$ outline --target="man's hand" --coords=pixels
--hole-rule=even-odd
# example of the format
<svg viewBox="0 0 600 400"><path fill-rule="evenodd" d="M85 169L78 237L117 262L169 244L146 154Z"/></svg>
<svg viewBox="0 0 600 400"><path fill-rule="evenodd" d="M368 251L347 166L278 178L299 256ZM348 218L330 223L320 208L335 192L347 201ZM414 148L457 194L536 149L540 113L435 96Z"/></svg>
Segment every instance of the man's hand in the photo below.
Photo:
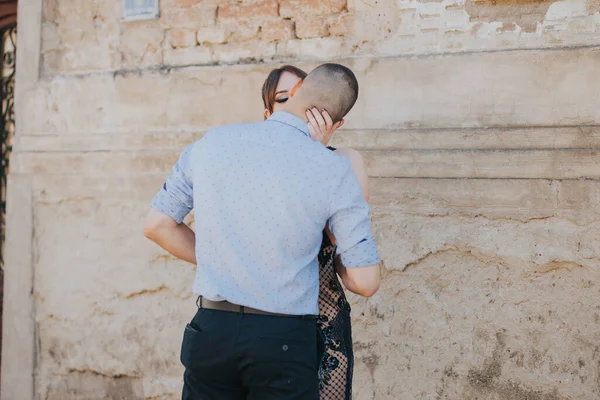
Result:
<svg viewBox="0 0 600 400"><path fill-rule="evenodd" d="M144 228L144 234L146 238L150 239L172 255L178 258L191 263L195 265L197 263L195 253L195 233L185 224L179 224L169 216L155 209L151 209L147 216Z"/></svg>
<svg viewBox="0 0 600 400"><path fill-rule="evenodd" d="M347 290L365 297L371 297L376 293L380 285L380 264L356 268L345 268L342 264L340 256L336 256L334 264L335 264L335 269Z"/></svg>
<svg viewBox="0 0 600 400"><path fill-rule="evenodd" d="M332 118L326 110L319 112L317 108L314 107L306 111L308 122L309 131L312 139L321 143L326 146L328 145L333 135L333 133L343 125L344 121L343 118L340 122L333 123Z"/></svg>

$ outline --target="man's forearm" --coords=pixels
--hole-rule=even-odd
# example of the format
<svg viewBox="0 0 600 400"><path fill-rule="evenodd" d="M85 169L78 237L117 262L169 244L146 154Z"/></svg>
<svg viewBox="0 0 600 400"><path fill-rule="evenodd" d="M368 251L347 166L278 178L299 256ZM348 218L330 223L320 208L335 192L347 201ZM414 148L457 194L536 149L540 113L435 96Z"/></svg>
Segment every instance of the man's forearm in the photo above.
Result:
<svg viewBox="0 0 600 400"><path fill-rule="evenodd" d="M172 255L178 258L191 263L195 265L197 262L195 252L195 232L183 223L178 225L166 227L160 227L152 231L147 237Z"/></svg>

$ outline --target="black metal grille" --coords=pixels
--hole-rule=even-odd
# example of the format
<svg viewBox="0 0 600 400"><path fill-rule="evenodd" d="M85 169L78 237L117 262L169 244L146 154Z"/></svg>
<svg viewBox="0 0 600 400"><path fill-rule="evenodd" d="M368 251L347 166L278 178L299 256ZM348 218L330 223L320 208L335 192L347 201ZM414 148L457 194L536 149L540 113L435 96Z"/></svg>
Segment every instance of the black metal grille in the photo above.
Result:
<svg viewBox="0 0 600 400"><path fill-rule="evenodd" d="M0 128L0 274L3 274L4 258L4 250L6 211L6 195L7 177L9 169L9 159L12 148L11 144L15 129L14 102L15 77L16 55L16 23L0 29L0 97L1 105Z"/></svg>

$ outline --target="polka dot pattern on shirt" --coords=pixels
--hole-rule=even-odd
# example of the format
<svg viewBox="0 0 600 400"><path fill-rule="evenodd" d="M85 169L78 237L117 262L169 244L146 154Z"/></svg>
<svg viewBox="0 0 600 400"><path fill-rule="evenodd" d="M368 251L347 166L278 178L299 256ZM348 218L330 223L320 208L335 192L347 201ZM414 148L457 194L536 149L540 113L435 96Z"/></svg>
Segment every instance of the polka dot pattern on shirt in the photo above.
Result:
<svg viewBox="0 0 600 400"><path fill-rule="evenodd" d="M347 158L337 155L310 138L306 122L290 114L279 112L260 123L232 125L213 129L200 140L187 147L152 202L152 207L181 222L193 208L195 216L197 271L193 287L195 293L215 301L222 300L267 311L288 314L318 314L319 275L317 257L321 244L323 230L328 220L336 237L339 253L345 266L351 268L377 264L379 259L371 231L370 210L362 195L362 190Z"/></svg>

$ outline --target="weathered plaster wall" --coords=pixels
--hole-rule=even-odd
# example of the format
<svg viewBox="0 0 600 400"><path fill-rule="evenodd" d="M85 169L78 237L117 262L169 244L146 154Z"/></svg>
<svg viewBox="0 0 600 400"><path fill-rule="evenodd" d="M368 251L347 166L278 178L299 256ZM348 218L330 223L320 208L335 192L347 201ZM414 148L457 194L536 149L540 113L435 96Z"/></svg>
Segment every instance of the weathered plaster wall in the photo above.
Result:
<svg viewBox="0 0 600 400"><path fill-rule="evenodd" d="M42 399L178 399L181 371L178 355L183 323L193 314L192 268L167 256L141 236L142 224L149 201L181 149L211 126L261 119L260 87L269 70L282 60L310 69L318 59L339 58L358 73L362 95L335 144L355 147L364 154L372 180L372 209L377 239L386 267L381 292L368 301L352 296L356 357L355 398L360 399L592 399L600 397L600 308L597 304L600 243L600 3L592 1L533 2L529 1L269 1L163 0L160 21L121 24L117 1L43 1L28 2L28 14L20 13L20 50L34 65L21 63L17 111L19 122L11 168L6 304L32 303L25 310L8 307L3 354L2 399L32 399L29 389ZM16 361L17 343L35 362Z"/></svg>
<svg viewBox="0 0 600 400"><path fill-rule="evenodd" d="M161 5L162 18L157 21L119 24L119 5L117 1L93 1L45 0L43 22L43 73L48 76L97 71L173 66L251 63L281 60L326 59L345 57L384 57L413 54L461 53L474 51L597 45L600 22L597 0L540 1L536 0L445 0L441 1L365 0L162 0Z"/></svg>

